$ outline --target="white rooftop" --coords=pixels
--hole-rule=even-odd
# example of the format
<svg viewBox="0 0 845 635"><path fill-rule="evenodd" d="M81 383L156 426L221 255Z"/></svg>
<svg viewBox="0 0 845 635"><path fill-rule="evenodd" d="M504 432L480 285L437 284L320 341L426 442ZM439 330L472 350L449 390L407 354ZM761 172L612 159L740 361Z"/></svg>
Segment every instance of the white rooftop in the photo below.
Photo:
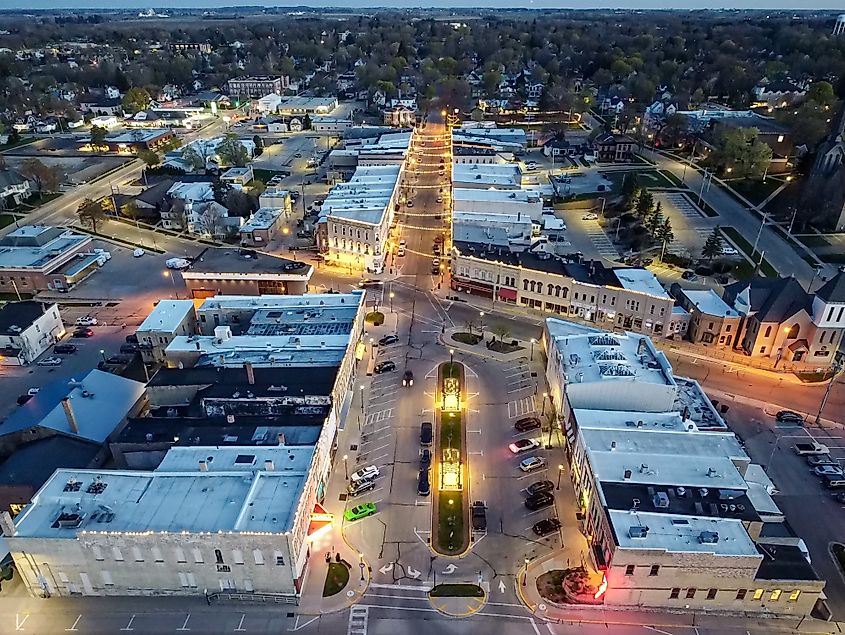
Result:
<svg viewBox="0 0 845 635"><path fill-rule="evenodd" d="M200 462L204 463L204 468L210 472L226 472L235 471L250 472L268 469L284 473L299 474L308 472L315 449L311 446L294 446L274 445L272 446L237 446L217 447L195 446L175 446L169 449L155 471L160 472L200 472ZM265 462L269 460L272 464L268 466Z"/></svg>
<svg viewBox="0 0 845 635"><path fill-rule="evenodd" d="M146 332L155 331L173 333L190 313L194 312L194 304L192 300L161 300L137 329L138 332Z"/></svg>
<svg viewBox="0 0 845 635"><path fill-rule="evenodd" d="M452 176L453 182L467 184L471 183L480 187L491 187L500 186L514 188L520 187L521 181L521 172L518 166L507 164L452 164Z"/></svg>
<svg viewBox="0 0 845 635"><path fill-rule="evenodd" d="M616 268L614 273L624 289L669 299L669 295L652 272L644 268Z"/></svg>
<svg viewBox="0 0 845 635"><path fill-rule="evenodd" d="M614 452L632 455L664 455L684 460L688 457L709 457L726 458L741 463L749 463L750 459L741 447L733 434L729 433L686 431L682 432L630 427L624 430L580 429L579 431L589 451L602 452ZM580 427L581 410L576 410L575 415ZM643 412L643 419L648 416Z"/></svg>
<svg viewBox="0 0 845 635"><path fill-rule="evenodd" d="M0 268L19 269L29 268L34 269L44 269L87 243L91 243L91 237L68 230L61 232L54 238L39 246L26 245L17 247L14 243L14 238L27 238L36 237L45 231L55 229L51 227L39 226L23 226L6 235L4 243L0 248Z"/></svg>
<svg viewBox="0 0 845 635"><path fill-rule="evenodd" d="M630 430L645 431L684 432L688 431L688 426L692 426L693 430L697 430L693 421L683 421L679 412L675 411L659 412L617 411L583 408L574 408L572 411L578 423L578 428L586 430L618 430L625 431Z"/></svg>
<svg viewBox="0 0 845 635"><path fill-rule="evenodd" d="M481 201L510 203L533 203L542 204L542 199L536 192L522 189L518 190L506 190L463 188L455 188L452 193L454 202L471 201Z"/></svg>
<svg viewBox="0 0 845 635"><path fill-rule="evenodd" d="M397 165L359 166L349 181L334 187L325 199L321 209L321 214L331 218L355 221L372 225L380 225L384 218L399 177L401 166Z"/></svg>
<svg viewBox="0 0 845 635"><path fill-rule="evenodd" d="M257 310L261 308L281 308L293 311L300 309L313 308L351 307L356 311L365 293L362 289L343 294L324 294L247 296L239 295L219 295L208 298L199 306L198 311L220 309L250 309Z"/></svg>
<svg viewBox="0 0 845 635"><path fill-rule="evenodd" d="M172 197L195 202L210 201L214 200L214 193L212 184L209 182L182 182L180 181L173 184L167 191L167 195Z"/></svg>
<svg viewBox="0 0 845 635"><path fill-rule="evenodd" d="M620 549L655 550L673 553L711 553L723 556L738 556L761 557L741 521L737 519L705 518L643 512L617 511L609 510L608 512ZM647 528L647 532L640 532L636 528ZM645 533L645 537L631 537L641 535Z"/></svg>
<svg viewBox="0 0 845 635"><path fill-rule="evenodd" d="M701 313L720 317L735 318L739 318L739 313L732 308L717 294L712 289L698 290L683 289L682 293Z"/></svg>
<svg viewBox="0 0 845 635"><path fill-rule="evenodd" d="M637 484L694 487L713 489L728 489L742 491L747 490L747 484L732 461L725 456L706 456L659 454L648 452L639 452L629 453L611 450L589 450L590 462L595 479L600 482L612 482Z"/></svg>
<svg viewBox="0 0 845 635"><path fill-rule="evenodd" d="M269 230L277 221L285 210L266 207L262 207L256 211L248 221L242 225L239 231L242 233L248 233L257 230Z"/></svg>

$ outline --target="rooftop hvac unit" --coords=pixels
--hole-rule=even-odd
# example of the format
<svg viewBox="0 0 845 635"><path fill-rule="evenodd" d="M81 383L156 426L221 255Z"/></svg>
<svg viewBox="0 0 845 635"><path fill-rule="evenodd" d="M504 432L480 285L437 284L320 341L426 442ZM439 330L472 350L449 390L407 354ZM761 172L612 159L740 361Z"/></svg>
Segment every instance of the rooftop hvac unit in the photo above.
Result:
<svg viewBox="0 0 845 635"><path fill-rule="evenodd" d="M698 539L699 543L704 544L715 544L719 542L719 537L717 532L707 531L702 531L699 535Z"/></svg>
<svg viewBox="0 0 845 635"><path fill-rule="evenodd" d="M637 525L629 527L628 534L629 538L636 539L645 539L647 536L649 530L647 526L641 526Z"/></svg>
<svg viewBox="0 0 845 635"><path fill-rule="evenodd" d="M654 495L653 500L654 506L659 509L668 509L669 505L669 498L667 492L658 492Z"/></svg>

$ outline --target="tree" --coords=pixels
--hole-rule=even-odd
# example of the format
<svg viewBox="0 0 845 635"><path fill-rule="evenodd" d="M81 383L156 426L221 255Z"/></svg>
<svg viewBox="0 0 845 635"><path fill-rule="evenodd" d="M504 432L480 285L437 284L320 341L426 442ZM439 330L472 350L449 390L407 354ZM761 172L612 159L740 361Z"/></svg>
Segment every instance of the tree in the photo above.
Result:
<svg viewBox="0 0 845 635"><path fill-rule="evenodd" d="M63 173L59 167L53 167L45 165L42 161L34 158L28 158L23 161L20 168L20 173L28 179L34 182L38 193L45 191L50 192L54 192L58 191L63 177Z"/></svg>
<svg viewBox="0 0 845 635"><path fill-rule="evenodd" d="M106 218L106 212L101 203L88 198L85 198L80 204L77 211L77 215L82 222L90 225L95 234L97 231L98 223Z"/></svg>
<svg viewBox="0 0 845 635"><path fill-rule="evenodd" d="M161 162L159 155L155 152L151 150L147 149L140 149L137 154L138 158L140 159L150 167L153 167L157 165Z"/></svg>
<svg viewBox="0 0 845 635"><path fill-rule="evenodd" d="M202 171L206 171L208 160L210 156L206 154L207 144L192 144L183 148L181 155L181 159L186 163L190 170L195 172Z"/></svg>
<svg viewBox="0 0 845 635"><path fill-rule="evenodd" d="M738 128L729 128L722 131L717 139L714 150L708 159L713 165L732 177L743 178L758 178L762 176L770 163L772 156L772 150L768 145L758 139L759 131L755 128L744 129Z"/></svg>
<svg viewBox="0 0 845 635"><path fill-rule="evenodd" d="M494 342L496 337L501 341L502 341L510 336L511 332L510 328L505 324L497 324L492 330L494 337Z"/></svg>
<svg viewBox="0 0 845 635"><path fill-rule="evenodd" d="M122 206L119 211L119 215L121 215L131 219L136 220L141 217L141 213L135 201L130 201Z"/></svg>
<svg viewBox="0 0 845 635"><path fill-rule="evenodd" d="M244 145L238 139L235 135L229 135L216 147L216 153L224 165L243 167L249 162L250 158L249 153Z"/></svg>
<svg viewBox="0 0 845 635"><path fill-rule="evenodd" d="M213 238L219 235L222 231L224 224L224 220L227 216L226 209L214 201L205 204L205 208L199 216L196 224L196 228L199 233L207 235Z"/></svg>
<svg viewBox="0 0 845 635"><path fill-rule="evenodd" d="M149 107L151 100L150 94L145 88L133 87L126 91L121 103L123 110L130 114L134 114Z"/></svg>
<svg viewBox="0 0 845 635"><path fill-rule="evenodd" d="M262 139L258 134L253 137L253 142L255 145L255 156L257 157L262 155L264 150L264 143Z"/></svg>
<svg viewBox="0 0 845 635"><path fill-rule="evenodd" d="M243 191L236 189L230 189L225 196L225 206L229 211L231 216L247 217L253 210L253 206L249 196Z"/></svg>
<svg viewBox="0 0 845 635"><path fill-rule="evenodd" d="M702 257L710 261L722 254L723 250L723 239L721 233L720 226L717 225L707 239L702 249Z"/></svg>
<svg viewBox="0 0 845 635"><path fill-rule="evenodd" d="M658 229L661 227L665 220L662 213L662 204L659 200L655 207L643 220L643 225L649 233L656 239L658 239Z"/></svg>
<svg viewBox="0 0 845 635"><path fill-rule="evenodd" d="M108 132L107 128L98 126L91 126L90 135L90 144L95 148L103 146Z"/></svg>
<svg viewBox="0 0 845 635"><path fill-rule="evenodd" d="M653 196L647 189L642 188L639 193L636 203L635 212L640 219L645 219L650 214L654 207L654 201Z"/></svg>
<svg viewBox="0 0 845 635"><path fill-rule="evenodd" d="M309 114L307 113L306 113L303 118L302 123L303 130L310 130L312 126L312 122Z"/></svg>
<svg viewBox="0 0 845 635"><path fill-rule="evenodd" d="M666 218L656 229L656 238L663 243L662 244L660 258L661 262L662 262L668 245L672 243L674 239L674 233L672 228L670 219Z"/></svg>

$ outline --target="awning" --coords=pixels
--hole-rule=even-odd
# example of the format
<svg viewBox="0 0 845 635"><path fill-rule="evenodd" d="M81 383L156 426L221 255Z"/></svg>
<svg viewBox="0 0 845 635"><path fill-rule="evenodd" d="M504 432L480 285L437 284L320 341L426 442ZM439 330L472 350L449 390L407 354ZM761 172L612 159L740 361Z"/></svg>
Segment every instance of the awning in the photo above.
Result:
<svg viewBox="0 0 845 635"><path fill-rule="evenodd" d="M498 296L504 300L517 301L517 291L512 289L500 288L498 291Z"/></svg>
<svg viewBox="0 0 845 635"><path fill-rule="evenodd" d="M313 540L319 536L329 531L332 525L332 515L326 511L324 507L318 503L315 503L314 509L311 515L307 536L308 540Z"/></svg>
<svg viewBox="0 0 845 635"><path fill-rule="evenodd" d="M801 351L801 350L805 351L809 351L808 341L804 339L799 339L801 340L797 340L788 346L788 350L791 352Z"/></svg>

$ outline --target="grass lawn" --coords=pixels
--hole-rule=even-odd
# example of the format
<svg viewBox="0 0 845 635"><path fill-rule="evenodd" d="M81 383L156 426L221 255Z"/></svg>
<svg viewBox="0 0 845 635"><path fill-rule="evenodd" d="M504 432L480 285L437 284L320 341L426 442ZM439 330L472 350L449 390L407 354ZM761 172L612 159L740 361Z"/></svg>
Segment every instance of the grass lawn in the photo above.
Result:
<svg viewBox="0 0 845 635"><path fill-rule="evenodd" d="M430 594L431 597L484 597L484 592L482 588L474 584L440 584L431 589Z"/></svg>
<svg viewBox="0 0 845 635"><path fill-rule="evenodd" d="M752 254L752 246L734 227L722 227L721 230L737 247L741 251L751 258L756 261L759 256ZM778 274L772 265L763 257L759 269L764 275L775 278ZM737 272L744 269L741 267L737 267Z"/></svg>
<svg viewBox="0 0 845 635"><path fill-rule="evenodd" d="M344 563L331 562L328 566L328 569L323 591L323 597L330 597L340 592L347 585L350 576L349 567Z"/></svg>
<svg viewBox="0 0 845 635"><path fill-rule="evenodd" d="M0 294L0 301L18 301L18 295L13 292L9 293L5 292ZM20 293L20 300L28 300L33 298L33 294L25 293Z"/></svg>
<svg viewBox="0 0 845 635"><path fill-rule="evenodd" d="M34 137L22 137L16 142L9 143L5 144L0 144L0 152L25 145L32 142L37 139Z"/></svg>
<svg viewBox="0 0 845 635"><path fill-rule="evenodd" d="M385 317L383 313L378 311L373 311L366 314L365 318L365 322L378 326L384 323Z"/></svg>
<svg viewBox="0 0 845 635"><path fill-rule="evenodd" d="M452 339L461 343L472 345L476 345L481 341L482 337L479 335L473 333L463 332L457 332L451 335Z"/></svg>
<svg viewBox="0 0 845 635"><path fill-rule="evenodd" d="M767 178L765 182L761 179L749 179L733 181L729 181L728 185L754 205L759 205L779 187L784 184L782 181L770 178Z"/></svg>
<svg viewBox="0 0 845 635"><path fill-rule="evenodd" d="M647 188L671 188L680 187L680 181L676 179L674 181L662 171L652 169L650 170L636 170L605 172L600 173L603 177L612 182L611 191L614 193L621 193L624 181L632 178L633 173L637 175L639 186ZM592 195L601 195L601 193Z"/></svg>
<svg viewBox="0 0 845 635"><path fill-rule="evenodd" d="M798 240L806 246L810 248L819 247L827 247L831 245L823 235L802 235L797 237Z"/></svg>
<svg viewBox="0 0 845 635"><path fill-rule="evenodd" d="M826 381L834 377L836 373L829 369L826 370L820 369L817 371L796 372L794 373L803 383L816 383Z"/></svg>
<svg viewBox="0 0 845 635"><path fill-rule="evenodd" d="M445 413L441 416L440 431L441 449L451 448L460 450L462 446L461 421L461 417L460 413ZM448 416L454 414L454 416Z"/></svg>
<svg viewBox="0 0 845 635"><path fill-rule="evenodd" d="M11 214L0 214L0 229L14 223L16 217Z"/></svg>
<svg viewBox="0 0 845 635"><path fill-rule="evenodd" d="M667 170L658 170L659 174L663 176L667 180L673 183L676 187L687 188L683 181L671 172Z"/></svg>
<svg viewBox="0 0 845 635"><path fill-rule="evenodd" d="M439 523L437 539L441 550L446 553L456 554L462 552L464 540L464 517L462 492L440 492L438 512Z"/></svg>
<svg viewBox="0 0 845 635"><path fill-rule="evenodd" d="M845 545L838 543L833 543L831 547L831 551L835 559L839 566L842 573L845 574Z"/></svg>

